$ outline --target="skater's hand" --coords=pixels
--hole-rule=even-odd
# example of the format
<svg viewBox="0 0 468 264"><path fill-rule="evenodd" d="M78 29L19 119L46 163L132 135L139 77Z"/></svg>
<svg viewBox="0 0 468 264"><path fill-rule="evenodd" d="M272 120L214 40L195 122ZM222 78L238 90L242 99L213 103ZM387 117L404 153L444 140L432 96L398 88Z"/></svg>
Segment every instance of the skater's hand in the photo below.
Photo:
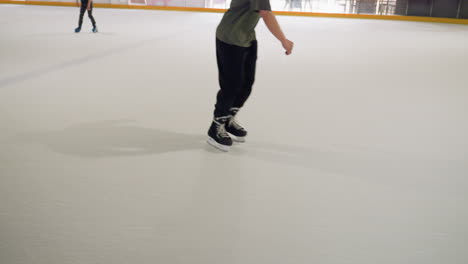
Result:
<svg viewBox="0 0 468 264"><path fill-rule="evenodd" d="M89 4L87 7L88 12L89 11L91 10L91 6Z"/></svg>
<svg viewBox="0 0 468 264"><path fill-rule="evenodd" d="M287 39L286 39L281 42L283 47L286 51L285 52L286 55L290 55L292 52L292 51L294 44L293 42Z"/></svg>

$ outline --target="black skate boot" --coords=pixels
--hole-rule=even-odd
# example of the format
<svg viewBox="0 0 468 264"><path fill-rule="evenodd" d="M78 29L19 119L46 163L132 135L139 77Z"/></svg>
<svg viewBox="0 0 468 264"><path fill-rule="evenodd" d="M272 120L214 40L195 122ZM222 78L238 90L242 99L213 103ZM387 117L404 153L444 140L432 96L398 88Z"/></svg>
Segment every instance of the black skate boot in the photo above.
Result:
<svg viewBox="0 0 468 264"><path fill-rule="evenodd" d="M218 149L226 152L229 151L231 145L232 147L232 140L228 134L225 129L226 122L227 122L229 118L227 115L226 117L222 117L214 118L214 119L208 131L208 135L209 137L207 143Z"/></svg>
<svg viewBox="0 0 468 264"><path fill-rule="evenodd" d="M236 115L239 110L239 108L231 108L230 112L231 114L226 124L226 131L232 135L235 136L232 141L243 143L241 142L245 142L245 137L247 136L247 132L243 127L238 124L235 118Z"/></svg>

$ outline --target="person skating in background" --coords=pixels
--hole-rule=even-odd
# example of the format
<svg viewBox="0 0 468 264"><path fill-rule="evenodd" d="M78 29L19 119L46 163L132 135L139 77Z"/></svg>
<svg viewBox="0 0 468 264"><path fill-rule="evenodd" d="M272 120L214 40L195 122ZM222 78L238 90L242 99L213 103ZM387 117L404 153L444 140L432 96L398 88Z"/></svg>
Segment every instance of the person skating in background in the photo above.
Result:
<svg viewBox="0 0 468 264"><path fill-rule="evenodd" d="M78 2L78 0L77 1L77 4L80 5L80 10L78 26L75 30L75 33L79 33L81 30L84 15L86 11L88 11L88 15L93 25L92 32L97 33L98 31L96 24L96 22L92 14L93 8L93 0L81 0L81 2Z"/></svg>
<svg viewBox="0 0 468 264"><path fill-rule="evenodd" d="M217 99L214 114L214 118L208 131L208 143L217 148L224 151L228 151L234 140L238 142L244 142L247 135L247 131L237 123L235 117L237 113L243 106L250 95L254 81L257 56L257 44L255 32L255 28L261 17L270 31L278 39L286 51L286 55L291 54L293 47L293 42L287 39L281 29L276 19L275 15L271 12L271 8L269 0L233 0L230 7L224 15L216 31L216 50L219 78L220 89L217 95ZM232 139L230 135L234 136Z"/></svg>

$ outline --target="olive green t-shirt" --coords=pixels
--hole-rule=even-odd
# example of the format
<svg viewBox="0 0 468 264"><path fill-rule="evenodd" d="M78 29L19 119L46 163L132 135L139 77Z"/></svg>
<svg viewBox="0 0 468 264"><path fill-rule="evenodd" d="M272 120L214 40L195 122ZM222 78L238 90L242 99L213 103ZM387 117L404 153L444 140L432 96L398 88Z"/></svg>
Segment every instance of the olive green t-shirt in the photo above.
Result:
<svg viewBox="0 0 468 264"><path fill-rule="evenodd" d="M255 30L254 30L260 18L259 12L260 10L271 11L271 8L269 0L232 0L231 6L224 15L216 31L216 37L223 42L233 45L244 47L249 47L252 41L256 39Z"/></svg>

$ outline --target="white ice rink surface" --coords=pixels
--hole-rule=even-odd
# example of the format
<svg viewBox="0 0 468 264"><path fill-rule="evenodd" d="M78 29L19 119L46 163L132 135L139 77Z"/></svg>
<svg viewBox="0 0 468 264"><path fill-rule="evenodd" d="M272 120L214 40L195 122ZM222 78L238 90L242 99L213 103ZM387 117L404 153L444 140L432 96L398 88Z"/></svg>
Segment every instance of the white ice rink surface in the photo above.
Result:
<svg viewBox="0 0 468 264"><path fill-rule="evenodd" d="M220 153L207 146L205 141L217 89L217 75L214 46L214 32L222 14L94 9L100 33L91 35L89 19L85 16L84 33L73 34L79 9L68 8L0 5L0 264L420 264L468 264L468 71L468 26L385 21L287 17L278 18L288 37L296 43L294 55L287 57L261 21L257 30L260 48L256 83L253 94L239 118L250 134L247 143L234 146L230 153Z"/></svg>

